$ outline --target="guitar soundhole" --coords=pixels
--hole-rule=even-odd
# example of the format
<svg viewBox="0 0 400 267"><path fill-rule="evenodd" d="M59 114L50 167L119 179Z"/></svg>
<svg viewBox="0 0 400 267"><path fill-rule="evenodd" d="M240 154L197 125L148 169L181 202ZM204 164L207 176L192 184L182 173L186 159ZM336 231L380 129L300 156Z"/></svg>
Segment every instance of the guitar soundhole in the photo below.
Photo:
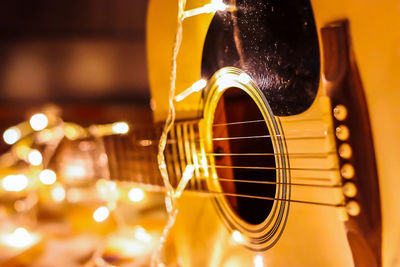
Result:
<svg viewBox="0 0 400 267"><path fill-rule="evenodd" d="M272 209L276 195L276 168L274 151L268 128L260 111L257 105L247 93L240 89L236 88L229 88L224 93L217 105L215 112L213 130L213 145L216 170L220 184L228 202L233 211L242 219L251 224L260 224L267 218Z"/></svg>

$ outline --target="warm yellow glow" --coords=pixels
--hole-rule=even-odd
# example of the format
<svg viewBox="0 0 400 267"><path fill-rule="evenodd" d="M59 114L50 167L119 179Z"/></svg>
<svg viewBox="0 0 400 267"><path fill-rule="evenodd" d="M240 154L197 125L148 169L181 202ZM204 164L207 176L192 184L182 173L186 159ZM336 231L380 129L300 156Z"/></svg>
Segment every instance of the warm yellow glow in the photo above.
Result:
<svg viewBox="0 0 400 267"><path fill-rule="evenodd" d="M263 257L260 255L256 255L253 259L254 267L262 267L264 266Z"/></svg>
<svg viewBox="0 0 400 267"><path fill-rule="evenodd" d="M50 142L50 141L55 139L55 131L48 129L44 129L46 130L41 131L37 136L39 142L44 143Z"/></svg>
<svg viewBox="0 0 400 267"><path fill-rule="evenodd" d="M244 238L242 234L239 231L235 230L232 233L232 238L235 242L239 243L243 243L244 242Z"/></svg>
<svg viewBox="0 0 400 267"><path fill-rule="evenodd" d="M2 180L2 184L3 188L7 191L15 192L19 192L23 190L27 187L28 183L28 180L26 176L21 174L17 175L11 175L7 176Z"/></svg>
<svg viewBox="0 0 400 267"><path fill-rule="evenodd" d="M109 216L110 212L108 208L104 206L101 206L94 211L93 215L93 219L97 222L102 222L106 220Z"/></svg>
<svg viewBox="0 0 400 267"><path fill-rule="evenodd" d="M116 183L115 182L103 179L101 179L96 182L96 188L99 195L101 199L110 201L111 200L117 200L119 197L119 191Z"/></svg>
<svg viewBox="0 0 400 267"><path fill-rule="evenodd" d="M56 173L53 171L49 169L46 169L40 172L42 173L39 174L39 178L42 183L48 185L54 184L56 180Z"/></svg>
<svg viewBox="0 0 400 267"><path fill-rule="evenodd" d="M117 122L112 125L112 131L117 134L125 134L129 132L129 125L125 122Z"/></svg>
<svg viewBox="0 0 400 267"><path fill-rule="evenodd" d="M38 166L42 163L43 157L42 159L42 154L37 150L33 149L35 150L31 150L28 155L28 160L31 165Z"/></svg>
<svg viewBox="0 0 400 267"><path fill-rule="evenodd" d="M152 239L151 235L147 233L147 231L142 227L138 227L135 232L135 238L139 241L141 241L145 243L149 243L153 240Z"/></svg>
<svg viewBox="0 0 400 267"><path fill-rule="evenodd" d="M33 130L38 131L42 130L46 128L48 124L48 119L46 115L42 113L37 113L39 114L34 114L30 119L30 124Z"/></svg>
<svg viewBox="0 0 400 267"><path fill-rule="evenodd" d="M65 199L66 193L64 188L60 185L55 185L51 191L51 195L54 201L59 202L63 201Z"/></svg>
<svg viewBox="0 0 400 267"><path fill-rule="evenodd" d="M3 133L3 138L5 142L6 143L10 145L11 145L17 142L21 137L21 132L17 127L13 127L8 129Z"/></svg>
<svg viewBox="0 0 400 267"><path fill-rule="evenodd" d="M22 249L20 248L26 248L31 246L36 243L39 239L38 235L29 233L25 228L19 227L12 233L6 234L1 235L0 238L1 242L6 245L10 247Z"/></svg>
<svg viewBox="0 0 400 267"><path fill-rule="evenodd" d="M200 79L194 83L188 88L186 90L179 94L175 97L175 101L179 102L186 98L188 96L195 92L199 92L201 90L207 85L207 81L204 79Z"/></svg>
<svg viewBox="0 0 400 267"><path fill-rule="evenodd" d="M132 188L128 193L128 195L129 199L133 202L139 202L143 200L145 196L145 194L143 190L139 188Z"/></svg>
<svg viewBox="0 0 400 267"><path fill-rule="evenodd" d="M78 163L83 163L81 164L72 164L65 167L65 176L66 178L77 179L81 179L86 177L87 175L87 171L84 165L83 166L84 162L79 161Z"/></svg>
<svg viewBox="0 0 400 267"><path fill-rule="evenodd" d="M70 140L75 140L81 137L81 134L78 127L72 124L66 123L65 122L64 132L65 136Z"/></svg>
<svg viewBox="0 0 400 267"><path fill-rule="evenodd" d="M16 145L15 152L18 158L25 160L27 160L29 153L31 150L27 145L19 143L19 144Z"/></svg>
<svg viewBox="0 0 400 267"><path fill-rule="evenodd" d="M154 249L155 243L154 238L147 233L146 230L141 227L138 227L133 234L134 234L134 239L132 236L132 232L127 230L121 231L117 234L110 237L107 245L107 250L117 254L122 257L133 258L138 256L142 256L150 253Z"/></svg>

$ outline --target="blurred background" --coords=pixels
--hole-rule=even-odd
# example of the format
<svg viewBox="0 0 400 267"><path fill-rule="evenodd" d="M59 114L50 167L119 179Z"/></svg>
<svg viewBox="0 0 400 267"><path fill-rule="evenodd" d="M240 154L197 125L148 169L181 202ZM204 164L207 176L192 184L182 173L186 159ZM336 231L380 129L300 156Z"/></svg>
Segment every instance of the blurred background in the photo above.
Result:
<svg viewBox="0 0 400 267"><path fill-rule="evenodd" d="M81 123L108 122L123 119L132 119L134 109L148 108L149 95L146 60L145 41L146 0L87 0L83 1L71 0L39 0L35 1L13 0L11 1L0 1L0 128L3 129L24 119L27 113L49 102L59 105L63 111L63 118ZM135 115L139 119L144 117Z"/></svg>
<svg viewBox="0 0 400 267"><path fill-rule="evenodd" d="M129 184L119 184L94 177L86 177L85 169L94 162L79 161L81 166L68 165L68 160L86 159L92 148L93 140L81 140L77 136L68 137L66 132L75 133L94 124L106 124L111 134L122 134L127 132L127 125L152 121L149 104L150 99L146 62L145 29L147 0L38 0L34 1L10 0L0 2L0 129L3 136L0 145L0 266L149 266L152 251L156 248L165 220L162 193L147 193ZM60 178L59 174L45 169L46 154L49 148L56 146L63 136L72 141L72 153L64 159L74 175L82 176L78 182ZM115 130L116 122L122 122L119 129ZM11 128L7 135L2 133Z"/></svg>

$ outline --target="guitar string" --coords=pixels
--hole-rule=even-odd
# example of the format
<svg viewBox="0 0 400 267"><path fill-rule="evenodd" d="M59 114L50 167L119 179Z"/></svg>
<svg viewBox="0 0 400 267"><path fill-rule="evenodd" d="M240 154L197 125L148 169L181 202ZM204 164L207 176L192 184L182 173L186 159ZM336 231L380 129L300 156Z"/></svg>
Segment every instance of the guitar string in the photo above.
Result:
<svg viewBox="0 0 400 267"><path fill-rule="evenodd" d="M306 187L312 187L331 188L341 188L341 185L331 185L311 184L291 183L276 182L266 181L252 180L234 179L224 178L218 177L220 178L212 178L212 180L216 180L226 182L236 182L241 183L260 184L280 185L303 186Z"/></svg>
<svg viewBox="0 0 400 267"><path fill-rule="evenodd" d="M340 169L336 168L291 168L293 167L287 168L276 167L264 166L243 166L223 165L207 165L208 168L216 168L235 169L246 169L265 170L282 170L301 171L337 171Z"/></svg>
<svg viewBox="0 0 400 267"><path fill-rule="evenodd" d="M205 194L218 195L229 196L247 198L264 200L275 201L281 201L297 203L313 205L327 206L330 207L342 207L346 206L342 203L331 203L321 202L307 201L291 199L274 198L274 197L259 196L243 194L232 193L213 191L212 191L190 190L192 191L190 192L196 192Z"/></svg>
<svg viewBox="0 0 400 267"><path fill-rule="evenodd" d="M267 135L256 135L254 136L242 136L222 137L217 137L210 139L213 141L218 141L233 140L252 139L268 138L283 137L280 135L273 135L275 136ZM311 136L293 137L289 137L285 136L284 139L287 140L296 140L315 139L324 139L327 137L324 135L320 135L316 136ZM202 140L203 139L197 138L196 141L198 140Z"/></svg>
<svg viewBox="0 0 400 267"><path fill-rule="evenodd" d="M269 138L282 137L286 140L298 140L319 139L325 139L326 135L305 136L292 137L288 136L274 135L256 135L252 136L242 136L222 137L215 137L210 140L215 141L235 140L248 139L252 139ZM180 140L176 139L169 138L167 142L167 144L174 144L178 141ZM154 142L159 140L151 139L143 139L143 141L149 141ZM201 138L196 138L194 140L197 142L204 140Z"/></svg>
<svg viewBox="0 0 400 267"><path fill-rule="evenodd" d="M295 199L287 199L271 197L256 195L242 194L225 192L206 190L193 189L189 188L188 191L212 197L214 197L218 195L243 198L247 198L254 199L272 201L280 201L296 203L321 206L338 208L346 206L342 203L344 202L336 203L332 203L312 201ZM165 187L158 185L152 185L151 187L147 187L147 190L161 192L165 191ZM145 184L132 182L135 184L141 184L145 186L147 185Z"/></svg>
<svg viewBox="0 0 400 267"><path fill-rule="evenodd" d="M257 195L243 194L215 191L208 190L204 189L201 190L197 189L189 188L187 189L189 192L193 192L201 194L215 197L217 195L228 196L233 197L246 198L262 200L273 201L281 201L297 203L304 204L314 205L330 207L342 207L346 206L342 203L332 203L312 201L295 199L286 199L271 197ZM151 187L147 187L147 190L154 191L165 191L165 188L161 185L153 185L152 183ZM139 183L130 181L134 184L140 184L146 186L149 184ZM119 180L123 181L125 179L118 179L112 178L112 180ZM288 183L288 185L294 185L289 183Z"/></svg>
<svg viewBox="0 0 400 267"><path fill-rule="evenodd" d="M205 194L213 196L218 195L237 197L243 198L247 198L263 200L274 201L281 201L297 203L313 205L316 205L328 207L343 207L344 205L339 203L339 204L328 203L324 202L307 201L301 200L285 199L269 197L256 195L242 194L233 193L225 192L220 192L208 190L197 190L189 189L190 191L197 192L201 194ZM280 183L278 182L274 184L285 184L289 185L300 186L300 184L294 183ZM317 187L321 187L321 185L311 185L313 184L308 185L304 184L304 186ZM224 181L223 180L227 181L229 179L223 178L218 178L216 179ZM256 181L255 180L254 184L258 184L263 181ZM233 182L242 182L241 180L233 180ZM272 182L264 181L264 183L269 183L273 184L275 182ZM121 159L118 161L121 168ZM252 182L247 180L246 180L242 180L249 183ZM161 186L159 185L155 185L159 187ZM116 169L122 169L120 168L116 167L118 168ZM144 184L146 183L142 183L140 184Z"/></svg>
<svg viewBox="0 0 400 267"><path fill-rule="evenodd" d="M205 155L210 157L227 156L277 156L289 156L293 158L325 158L329 156L330 155L334 155L337 153L335 152L328 152L324 153L205 153ZM203 155L202 153L198 153L199 156Z"/></svg>
<svg viewBox="0 0 400 267"><path fill-rule="evenodd" d="M318 152L320 153L314 152L305 152L283 153L258 153L254 152L232 153L213 153L209 152L211 153L205 153L206 156L241 156L239 155L248 156L270 156L281 155L299 158L320 158L327 157L330 155L336 155L336 152ZM137 142L136 143L140 145L138 146L143 146L147 147L159 145L153 142L157 140L145 139L144 139ZM168 145L172 146L177 144L176 139L168 139L167 145ZM142 145L140 144L144 141L152 142L148 144ZM197 153L197 155L204 155L201 153Z"/></svg>
<svg viewBox="0 0 400 267"><path fill-rule="evenodd" d="M242 121L223 123L215 123L211 125L216 127L220 126L224 126L237 125L245 124L258 123L265 122L265 120L264 119L261 119L257 120L252 120ZM303 119L299 120L285 121L285 123L291 123L309 121L322 121L321 119L317 118L312 118L308 119Z"/></svg>

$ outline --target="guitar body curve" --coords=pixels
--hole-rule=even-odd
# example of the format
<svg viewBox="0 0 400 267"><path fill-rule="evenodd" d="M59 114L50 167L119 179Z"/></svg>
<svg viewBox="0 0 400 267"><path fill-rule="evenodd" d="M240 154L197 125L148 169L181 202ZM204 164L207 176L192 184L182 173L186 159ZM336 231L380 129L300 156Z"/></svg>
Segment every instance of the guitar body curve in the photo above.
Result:
<svg viewBox="0 0 400 267"><path fill-rule="evenodd" d="M400 31L389 31L390 24L395 29L400 28L396 1L377 2L366 1L311 1L317 31L321 57L320 81L315 99L307 109L299 114L277 117L287 138L286 143L288 153L300 153L306 151L314 153L330 153L336 150L337 140L333 115L332 85L326 77L326 48L321 31L326 26L343 19L348 21L353 51L369 112L369 119L373 140L379 184L380 209L382 229L379 234L382 240L376 258L382 257L369 266L394 266L400 262L397 255L400 247L400 204L396 196L399 183L396 177L400 170L400 156L396 148L400 147L400 114L398 108L400 101L400 82L396 73L400 73L399 54ZM274 246L264 251L255 251L237 242L221 218L220 212L215 206L214 200L207 195L185 192L179 201L179 213L173 232L179 262L184 266L349 266L357 265L364 266L362 261L357 261L347 236L349 216L344 208L335 208L291 202L286 225L282 235ZM148 58L154 117L156 121L164 121L168 112L168 98L172 51L176 29L177 1L152 0L149 7L148 18ZM182 92L202 77L202 64L204 45L214 14L203 14L183 21L183 42L177 60L177 93ZM327 189L323 187L319 189L291 186L291 199L335 203L345 200L341 188ZM175 105L178 119L202 119L205 97L203 93L195 93ZM340 169L341 163L337 154L321 159L308 159L290 158L290 166L301 166L310 169L333 168ZM343 183L339 172L333 172L328 175L323 171L312 171L292 170L291 177L320 177L329 178L329 184ZM297 131L304 135L328 133L324 139L313 140L290 138L290 134ZM185 9L197 8L209 1L188 1Z"/></svg>

